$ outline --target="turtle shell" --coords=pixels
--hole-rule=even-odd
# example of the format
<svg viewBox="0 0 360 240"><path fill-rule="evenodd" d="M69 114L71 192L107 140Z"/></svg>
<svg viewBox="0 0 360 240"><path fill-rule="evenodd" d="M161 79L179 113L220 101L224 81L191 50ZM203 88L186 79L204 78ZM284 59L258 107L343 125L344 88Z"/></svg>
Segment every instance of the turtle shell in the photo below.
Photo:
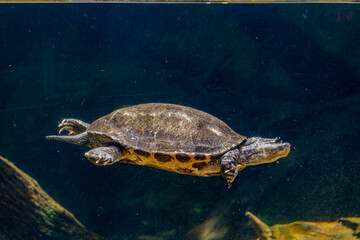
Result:
<svg viewBox="0 0 360 240"><path fill-rule="evenodd" d="M231 149L239 145L245 138L235 132L221 120L207 113L188 107L173 104L153 103L147 103L119 109L93 122L88 129L88 133L95 137L100 135L104 138L114 141L125 147L136 150L151 152L175 153L214 155L222 154Z"/></svg>

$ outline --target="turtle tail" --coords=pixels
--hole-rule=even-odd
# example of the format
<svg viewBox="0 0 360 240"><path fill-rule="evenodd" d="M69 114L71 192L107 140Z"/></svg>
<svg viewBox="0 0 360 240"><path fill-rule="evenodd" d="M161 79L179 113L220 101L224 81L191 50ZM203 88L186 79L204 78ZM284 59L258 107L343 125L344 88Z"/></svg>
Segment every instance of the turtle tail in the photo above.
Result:
<svg viewBox="0 0 360 240"><path fill-rule="evenodd" d="M52 140L65 142L73 144L85 146L89 146L90 142L88 138L88 136L87 132L86 132L76 135L65 136L61 135L52 135L46 136L47 141L48 140Z"/></svg>

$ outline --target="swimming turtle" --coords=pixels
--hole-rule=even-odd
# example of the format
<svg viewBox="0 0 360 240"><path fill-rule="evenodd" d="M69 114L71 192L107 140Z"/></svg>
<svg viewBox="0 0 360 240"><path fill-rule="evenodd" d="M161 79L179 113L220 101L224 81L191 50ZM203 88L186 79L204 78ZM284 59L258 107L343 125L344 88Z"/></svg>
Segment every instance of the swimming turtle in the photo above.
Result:
<svg viewBox="0 0 360 240"><path fill-rule="evenodd" d="M229 188L239 172L248 165L254 165L272 162L279 158L287 156L290 150L290 144L279 142L275 139L270 139L257 137L247 138L235 132L221 120L209 114L192 108L174 104L154 103L148 103L122 108L115 111L88 124L76 119L64 119L59 125L59 134L64 130L68 131L69 136L59 135L46 136L47 139L61 141L93 148L84 155L97 166L113 164L118 161L122 162L149 166L183 174L202 176L216 176L221 175L227 180Z"/></svg>

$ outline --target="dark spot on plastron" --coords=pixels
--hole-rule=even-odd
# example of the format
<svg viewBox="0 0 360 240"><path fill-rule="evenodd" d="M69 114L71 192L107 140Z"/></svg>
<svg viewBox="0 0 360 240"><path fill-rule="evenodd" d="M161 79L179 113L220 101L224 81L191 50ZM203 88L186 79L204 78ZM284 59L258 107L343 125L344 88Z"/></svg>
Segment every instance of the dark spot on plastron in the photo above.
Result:
<svg viewBox="0 0 360 240"><path fill-rule="evenodd" d="M137 155L142 156L148 158L150 155L151 154L147 152L142 150L134 150L134 151Z"/></svg>
<svg viewBox="0 0 360 240"><path fill-rule="evenodd" d="M194 157L195 160L205 160L206 158L206 156L202 154L196 154Z"/></svg>
<svg viewBox="0 0 360 240"><path fill-rule="evenodd" d="M131 163L135 162L127 158L124 158L120 160L120 162L127 163Z"/></svg>
<svg viewBox="0 0 360 240"><path fill-rule="evenodd" d="M199 170L203 169L203 168L208 164L204 162L201 162L197 163L193 163L192 166L193 168L197 168Z"/></svg>
<svg viewBox="0 0 360 240"><path fill-rule="evenodd" d="M170 155L161 153L155 153L154 155L155 159L156 159L161 162L168 162L172 160L172 157Z"/></svg>
<svg viewBox="0 0 360 240"><path fill-rule="evenodd" d="M337 221L339 222L344 226L353 230L354 231L358 228L358 224L356 223L354 223L348 220L344 219Z"/></svg>
<svg viewBox="0 0 360 240"><path fill-rule="evenodd" d="M177 171L184 174L192 174L193 172L193 170L184 168L177 168L176 171Z"/></svg>
<svg viewBox="0 0 360 240"><path fill-rule="evenodd" d="M221 158L222 154L218 154L216 155L211 155L210 158L212 160L217 160Z"/></svg>
<svg viewBox="0 0 360 240"><path fill-rule="evenodd" d="M181 162L188 162L190 160L190 156L186 155L188 154L180 153L178 153L175 155L177 160Z"/></svg>

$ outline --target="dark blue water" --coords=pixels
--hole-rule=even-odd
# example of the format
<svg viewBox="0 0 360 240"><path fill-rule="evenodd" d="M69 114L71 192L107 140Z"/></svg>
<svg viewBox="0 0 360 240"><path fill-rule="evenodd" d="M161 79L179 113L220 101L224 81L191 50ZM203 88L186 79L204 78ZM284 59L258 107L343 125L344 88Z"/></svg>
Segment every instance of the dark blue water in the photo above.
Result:
<svg viewBox="0 0 360 240"><path fill-rule="evenodd" d="M271 224L300 220L315 221L332 221L340 217L360 216L360 139L360 9L358 5L321 4L267 5L233 5L65 4L29 4L25 5L1 4L0 9L0 122L1 129L0 153L37 180L52 197L71 212L89 229L108 239L146 239L150 236L158 237L150 239L255 239L255 234L244 215L249 210ZM190 106L210 113L224 121L236 131L245 136L280 137L293 145L290 155L276 163L249 167L240 172L233 187L229 190L221 177L205 178L182 175L151 168L117 163L108 167L95 167L83 155L87 148L73 145L46 141L44 136L58 133L57 124L64 118L76 118L90 122L118 108L145 102L166 102ZM219 234L213 238L200 238L197 226L216 217L217 222L211 228Z"/></svg>

